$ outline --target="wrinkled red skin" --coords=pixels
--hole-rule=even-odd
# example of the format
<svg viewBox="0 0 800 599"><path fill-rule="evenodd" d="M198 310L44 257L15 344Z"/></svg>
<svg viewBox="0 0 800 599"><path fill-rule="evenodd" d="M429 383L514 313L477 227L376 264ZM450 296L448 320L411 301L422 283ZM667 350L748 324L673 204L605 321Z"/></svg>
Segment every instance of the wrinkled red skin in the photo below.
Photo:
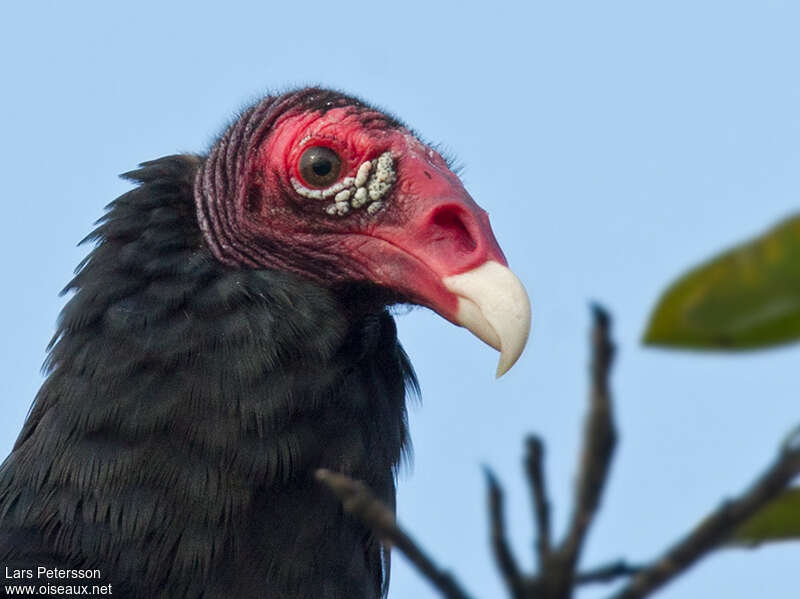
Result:
<svg viewBox="0 0 800 599"><path fill-rule="evenodd" d="M300 244L314 244L317 252L333 255L343 266L339 272L331 273L331 285L360 277L388 288L410 301L430 307L451 321L455 321L458 299L443 286L442 278L468 271L491 259L505 265L506 261L493 235L487 213L475 203L439 154L419 141L405 128L387 128L380 113L344 107L322 112L288 113L278 119L259 151L254 165L264 189L259 214L264 237L274 236ZM354 175L364 161L374 159L387 150L392 152L396 176L382 209L372 216L364 209L356 209L343 216L329 216L323 209L331 200L308 199L296 193L291 184L291 177L303 182L298 169L299 158L305 149L317 145L326 146L336 151L342 160L341 178ZM291 206L285 205L287 190L291 197Z"/></svg>

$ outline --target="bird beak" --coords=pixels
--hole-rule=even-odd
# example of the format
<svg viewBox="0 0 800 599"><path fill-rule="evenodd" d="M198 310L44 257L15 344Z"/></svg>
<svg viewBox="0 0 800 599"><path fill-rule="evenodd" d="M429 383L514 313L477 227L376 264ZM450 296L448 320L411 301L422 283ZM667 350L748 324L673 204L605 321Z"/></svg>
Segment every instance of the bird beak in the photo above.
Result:
<svg viewBox="0 0 800 599"><path fill-rule="evenodd" d="M508 371L522 354L530 331L531 311L528 296L521 282L511 271L492 231L487 213L474 202L454 173L424 152L411 152L404 155L400 164L401 177L414 183L400 190L387 206L385 215L368 234L387 243L372 253L370 262L376 266L375 279L399 290L414 302L428 306L452 322L467 329L501 353L496 373L498 377ZM366 245L359 250L365 253Z"/></svg>
<svg viewBox="0 0 800 599"><path fill-rule="evenodd" d="M473 269L463 273L447 277L442 281L446 289L457 296L458 301L455 319L458 324L469 330L480 339L501 353L496 372L498 378L507 372L515 363L520 356L527 342L531 321L531 309L529 299L525 289L520 281L509 268L495 261L490 260Z"/></svg>

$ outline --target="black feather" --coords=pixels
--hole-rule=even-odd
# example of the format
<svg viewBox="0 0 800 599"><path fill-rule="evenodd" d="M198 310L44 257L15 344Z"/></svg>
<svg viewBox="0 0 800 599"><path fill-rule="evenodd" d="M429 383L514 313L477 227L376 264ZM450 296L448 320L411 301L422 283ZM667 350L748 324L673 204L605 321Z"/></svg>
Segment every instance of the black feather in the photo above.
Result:
<svg viewBox="0 0 800 599"><path fill-rule="evenodd" d="M221 265L205 247L195 219L192 184L201 156L164 157L123 175L141 185L114 201L88 240L98 242L65 290L75 293L62 312L46 364L47 376L12 453L0 467L0 562L10 568L98 568L118 598L378 598L385 589L385 558L379 543L312 478L315 468L323 467L345 472L368 483L386 502L394 504L394 473L407 446L405 388L416 389L414 374L397 339L393 318L386 312L355 315L344 309L336 293L285 273L262 270L237 270Z"/></svg>

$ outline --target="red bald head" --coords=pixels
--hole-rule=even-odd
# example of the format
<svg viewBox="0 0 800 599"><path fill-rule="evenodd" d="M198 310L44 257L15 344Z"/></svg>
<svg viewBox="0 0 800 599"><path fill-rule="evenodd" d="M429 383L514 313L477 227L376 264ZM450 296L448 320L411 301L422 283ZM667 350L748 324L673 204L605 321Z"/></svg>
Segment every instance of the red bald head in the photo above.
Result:
<svg viewBox="0 0 800 599"><path fill-rule="evenodd" d="M351 98L323 90L311 89L266 99L245 113L214 147L199 175L196 190L199 220L207 242L221 261L241 267L289 270L326 286L371 283L396 299L426 305L452 321L461 324L459 295L448 288L448 281L490 262L505 267L506 261L492 233L487 215L472 199L438 153L415 138L411 132L391 118Z"/></svg>

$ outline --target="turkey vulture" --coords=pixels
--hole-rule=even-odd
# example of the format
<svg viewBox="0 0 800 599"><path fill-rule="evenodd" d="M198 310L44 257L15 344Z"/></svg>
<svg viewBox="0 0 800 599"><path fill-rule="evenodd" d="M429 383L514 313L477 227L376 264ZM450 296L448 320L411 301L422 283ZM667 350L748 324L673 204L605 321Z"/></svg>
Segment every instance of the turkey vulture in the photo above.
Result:
<svg viewBox="0 0 800 599"><path fill-rule="evenodd" d="M387 307L404 302L426 306L501 351L498 375L510 368L523 349L529 331L530 309L523 286L508 268L487 219L440 155L397 120L354 98L323 89L309 88L265 98L243 112L204 155L175 155L144 163L123 176L139 185L113 201L88 240L96 243L65 290L73 293L60 316L46 363L47 376L13 449L0 470L0 561L8 581L41 585L40 594L54 593L53 585L111 584L113 596L140 599L171 598L372 599L386 592L389 559L379 543L312 475L322 467L362 480L393 507L396 469L408 442L405 396L417 383Z"/></svg>

